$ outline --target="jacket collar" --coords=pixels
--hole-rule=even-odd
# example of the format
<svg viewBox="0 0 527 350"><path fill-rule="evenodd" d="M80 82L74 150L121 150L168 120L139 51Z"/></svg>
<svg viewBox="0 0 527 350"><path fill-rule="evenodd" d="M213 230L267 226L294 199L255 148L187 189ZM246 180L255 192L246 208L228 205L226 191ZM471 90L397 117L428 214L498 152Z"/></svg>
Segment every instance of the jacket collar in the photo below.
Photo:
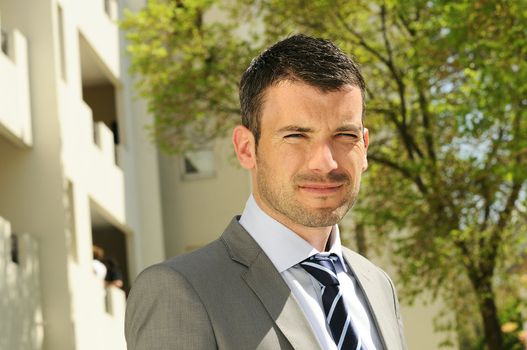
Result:
<svg viewBox="0 0 527 350"><path fill-rule="evenodd" d="M238 222L237 216L231 222L220 239L224 243L231 258L235 261L247 267L247 271L242 276L246 284L252 289L280 330L288 340L294 349L304 349L311 350L320 349L318 342L305 316L282 277L272 263L259 246L243 227Z"/></svg>
<svg viewBox="0 0 527 350"><path fill-rule="evenodd" d="M386 288L380 288L384 284L391 283L387 275L372 263L362 256L346 248L343 248L343 255L351 270L349 273L356 278L358 287L361 288L367 302L377 328L380 339L384 349L401 349L400 345L400 335L394 324L397 324L393 302L397 302L394 294L387 296L387 292ZM379 277L386 280L379 281ZM392 284L392 293L394 293Z"/></svg>

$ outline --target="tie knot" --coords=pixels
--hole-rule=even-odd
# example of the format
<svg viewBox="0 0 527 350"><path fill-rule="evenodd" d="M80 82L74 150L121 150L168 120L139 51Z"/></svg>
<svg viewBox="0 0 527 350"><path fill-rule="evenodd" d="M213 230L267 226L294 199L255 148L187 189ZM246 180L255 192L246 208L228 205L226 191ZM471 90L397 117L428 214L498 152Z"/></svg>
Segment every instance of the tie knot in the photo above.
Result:
<svg viewBox="0 0 527 350"><path fill-rule="evenodd" d="M320 282L323 286L338 286L339 282L337 276L335 267L334 263L338 260L338 256L333 253L328 256L318 254L314 255L303 261L300 264L307 272Z"/></svg>

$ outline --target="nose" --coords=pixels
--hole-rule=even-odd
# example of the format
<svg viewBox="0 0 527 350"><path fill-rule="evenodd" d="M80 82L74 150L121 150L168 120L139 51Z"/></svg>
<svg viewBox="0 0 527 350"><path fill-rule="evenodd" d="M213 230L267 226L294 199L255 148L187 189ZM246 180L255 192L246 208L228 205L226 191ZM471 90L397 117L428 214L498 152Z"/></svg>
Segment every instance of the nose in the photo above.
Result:
<svg viewBox="0 0 527 350"><path fill-rule="evenodd" d="M334 152L330 144L326 142L318 145L310 150L310 154L308 159L308 168L314 171L324 173L328 173L338 168L338 164L335 158Z"/></svg>

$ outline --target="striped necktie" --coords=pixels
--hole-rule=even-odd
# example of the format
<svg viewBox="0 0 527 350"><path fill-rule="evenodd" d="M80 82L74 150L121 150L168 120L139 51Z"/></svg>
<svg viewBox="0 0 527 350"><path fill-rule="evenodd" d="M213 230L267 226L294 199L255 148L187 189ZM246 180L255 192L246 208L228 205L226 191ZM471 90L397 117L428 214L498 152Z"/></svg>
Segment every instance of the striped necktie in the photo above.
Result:
<svg viewBox="0 0 527 350"><path fill-rule="evenodd" d="M353 328L351 317L346 308L339 285L334 264L338 260L338 256L332 253L328 256L324 256L319 254L314 255L300 263L303 268L318 281L322 284L322 302L326 318L328 324L334 341L338 349L362 350L363 348L360 339Z"/></svg>

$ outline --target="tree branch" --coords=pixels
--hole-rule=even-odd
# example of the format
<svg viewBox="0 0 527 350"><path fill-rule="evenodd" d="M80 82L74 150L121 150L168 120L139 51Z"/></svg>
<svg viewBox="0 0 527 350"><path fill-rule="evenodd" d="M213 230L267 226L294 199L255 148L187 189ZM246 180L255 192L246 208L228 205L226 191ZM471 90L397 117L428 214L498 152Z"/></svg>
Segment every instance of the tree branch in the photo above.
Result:
<svg viewBox="0 0 527 350"><path fill-rule="evenodd" d="M419 106L421 113L424 130L424 135L427 152L434 165L436 162L436 154L433 139L432 130L430 122L432 118L428 108L429 104L424 91L420 83L416 81L416 84L418 95Z"/></svg>
<svg viewBox="0 0 527 350"><path fill-rule="evenodd" d="M368 154L368 158L373 161L398 171L400 173L406 178L413 182L418 188L420 192L424 195L428 195L428 189L422 180L419 175L413 176L411 171L396 163L390 160L375 154Z"/></svg>
<svg viewBox="0 0 527 350"><path fill-rule="evenodd" d="M526 180L525 176L513 171L513 176L511 189L505 205L503 209L499 214L497 223L493 228L487 243L488 249L488 253L482 258L480 262L482 270L490 274L492 273L496 263L497 254L503 238L503 232L516 206L516 202L519 197L521 188ZM514 118L512 125L513 125L513 143L519 142L522 136L520 125L521 120L520 113L517 113ZM517 153L514 158L515 162L514 166L516 167L525 166L522 162L523 158L521 154Z"/></svg>
<svg viewBox="0 0 527 350"><path fill-rule="evenodd" d="M386 26L386 5L382 4L380 8L381 26L381 30L384 43L388 56L388 62L391 62L393 65L393 53L390 41L388 40L388 36Z"/></svg>
<svg viewBox="0 0 527 350"><path fill-rule="evenodd" d="M388 56L385 63L387 66L396 83L400 102L400 112L402 120L399 126L401 134L407 147L407 151L410 159L414 159L414 150L420 158L423 158L423 154L415 141L408 132L407 123L408 111L407 113L406 88L401 72L396 67L394 61L392 46L389 40L387 31L386 20L387 15L386 6L383 4L380 11L381 23L381 33L383 38L383 42Z"/></svg>
<svg viewBox="0 0 527 350"><path fill-rule="evenodd" d="M340 12L333 12L333 15L344 28L355 38L354 43L361 46L380 60L384 64L385 64L393 77L395 81L400 102L399 108L402 122L398 120L396 114L391 114L390 117L395 124L403 140L409 159L415 160L414 152L422 159L423 154L415 141L408 131L406 123L407 119L406 96L406 87L400 74L397 70L394 64L392 55L392 49L387 36L385 24L384 24L382 29L385 40L385 46L387 45L388 58L383 55L369 44L360 33L347 23ZM386 10L381 8L381 16L386 15Z"/></svg>
<svg viewBox="0 0 527 350"><path fill-rule="evenodd" d="M485 202L483 210L484 210L484 217L483 221L480 226L480 231L483 232L487 229L493 200L495 198L496 186L492 192L493 186L489 182L488 176L481 176L481 192ZM504 132L504 128L500 127L496 140L493 142L491 150L487 153L487 157L485 162L484 169L490 169L492 163L496 160L496 156L500 145L502 144ZM484 243L480 242L480 246Z"/></svg>
<svg viewBox="0 0 527 350"><path fill-rule="evenodd" d="M344 28L355 37L357 41L355 43L365 48L369 52L379 59L382 62L388 66L388 59L366 42L362 35L346 22L341 13L337 11L338 12L333 12L333 15Z"/></svg>
<svg viewBox="0 0 527 350"><path fill-rule="evenodd" d="M402 24L402 26L407 32L410 36L414 37L416 34L415 30L410 27L410 22L406 19L404 17L400 12L397 16L397 17L400 21Z"/></svg>

